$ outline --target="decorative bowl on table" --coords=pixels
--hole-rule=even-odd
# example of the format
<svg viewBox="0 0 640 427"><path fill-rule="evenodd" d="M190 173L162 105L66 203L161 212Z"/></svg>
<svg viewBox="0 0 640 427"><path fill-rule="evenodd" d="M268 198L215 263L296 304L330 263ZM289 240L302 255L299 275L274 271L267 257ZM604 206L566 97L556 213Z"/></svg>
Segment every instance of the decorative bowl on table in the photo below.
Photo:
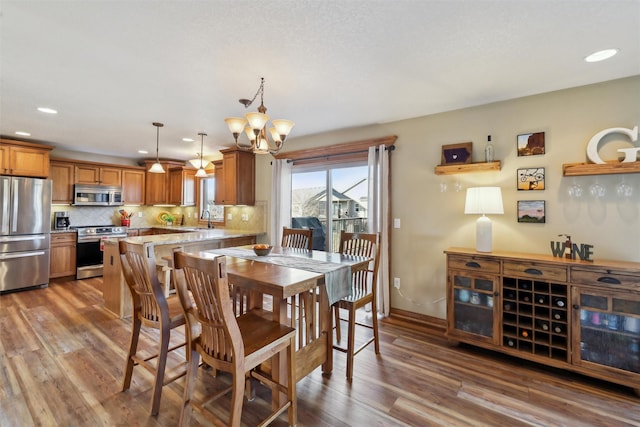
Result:
<svg viewBox="0 0 640 427"><path fill-rule="evenodd" d="M253 246L254 253L258 256L267 256L271 251L273 247L267 244L257 244Z"/></svg>

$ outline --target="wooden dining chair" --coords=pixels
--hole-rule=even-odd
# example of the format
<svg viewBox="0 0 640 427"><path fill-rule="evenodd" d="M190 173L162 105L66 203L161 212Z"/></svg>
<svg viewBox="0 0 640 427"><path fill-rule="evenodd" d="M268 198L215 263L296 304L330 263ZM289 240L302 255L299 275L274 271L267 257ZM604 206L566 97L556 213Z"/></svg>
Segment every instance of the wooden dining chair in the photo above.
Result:
<svg viewBox="0 0 640 427"><path fill-rule="evenodd" d="M368 257L372 259L367 269L352 272L351 291L351 296L346 297L334 303L334 308L336 327L336 341L340 344L341 338L340 322L346 320L348 324L347 339L347 348L336 345L332 348L347 354L347 366L346 375L350 382L353 377L354 356L372 342L374 341L375 353L379 354L379 342L376 297L376 286L380 252L380 240L379 233L349 233L342 230L340 239L339 252L344 254ZM356 325L373 330L373 335L357 348L355 346L355 330ZM356 310L364 307L371 303L372 325L356 321ZM348 319L341 318L340 309L346 310L348 314Z"/></svg>
<svg viewBox="0 0 640 427"><path fill-rule="evenodd" d="M295 329L249 312L235 317L230 297L224 256L212 258L201 258L194 254L176 252L174 262L178 293L186 314L187 328L194 330L192 323L197 321L201 331L199 335L191 334L188 345L190 354L180 421L180 426L189 425L192 409L196 409L204 413L206 417L215 420L216 425L240 426L246 373L271 387L273 393L286 393L286 398L260 425L268 425L286 410L290 427L297 423ZM204 398L202 403L192 400L200 357L204 363L217 370L229 372L232 376L230 417L226 423L203 406L224 393L220 393ZM286 385L259 371L259 366L277 354L286 357Z"/></svg>
<svg viewBox="0 0 640 427"><path fill-rule="evenodd" d="M302 249L312 250L313 244L313 230L309 229L297 229L293 228L283 227L283 230L281 246L284 247Z"/></svg>
<svg viewBox="0 0 640 427"><path fill-rule="evenodd" d="M186 340L182 340L177 344L171 347L171 331L186 324L183 310L179 300L176 296L166 298L164 286L158 281L153 244L140 245L119 241L119 249L123 274L132 297L133 307L131 340L126 360L122 391L130 388L134 366L138 365L146 369L155 375L150 412L153 416L158 414L163 386L185 375L187 366L182 363L170 372L165 373L169 353L186 345ZM157 353L150 357L138 353L138 344L142 326L158 329L160 334L159 339Z"/></svg>

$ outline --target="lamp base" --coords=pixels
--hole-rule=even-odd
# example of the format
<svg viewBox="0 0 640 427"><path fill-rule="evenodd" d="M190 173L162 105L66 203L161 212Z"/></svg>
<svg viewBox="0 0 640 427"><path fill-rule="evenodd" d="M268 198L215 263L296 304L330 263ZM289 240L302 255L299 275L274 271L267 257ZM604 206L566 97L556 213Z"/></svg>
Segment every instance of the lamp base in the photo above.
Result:
<svg viewBox="0 0 640 427"><path fill-rule="evenodd" d="M476 222L476 250L479 252L492 252L492 223L490 219L483 214Z"/></svg>

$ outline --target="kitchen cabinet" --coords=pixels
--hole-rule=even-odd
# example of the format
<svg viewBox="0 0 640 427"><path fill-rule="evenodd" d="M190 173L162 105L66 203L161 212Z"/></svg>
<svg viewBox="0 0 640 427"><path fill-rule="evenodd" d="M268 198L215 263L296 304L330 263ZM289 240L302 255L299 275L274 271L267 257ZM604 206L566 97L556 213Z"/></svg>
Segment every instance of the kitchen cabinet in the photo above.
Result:
<svg viewBox="0 0 640 427"><path fill-rule="evenodd" d="M50 272L49 277L54 278L70 276L74 276L76 273L76 232L66 232L62 233L51 233L50 254Z"/></svg>
<svg viewBox="0 0 640 427"><path fill-rule="evenodd" d="M146 173L144 168L134 169L122 168L122 199L124 204L129 205L145 205L145 185Z"/></svg>
<svg viewBox="0 0 640 427"><path fill-rule="evenodd" d="M52 204L73 204L73 193L75 164L65 161L55 160L51 160L50 165L50 178L52 181Z"/></svg>
<svg viewBox="0 0 640 427"><path fill-rule="evenodd" d="M640 283L640 263L602 260L590 262L542 255L507 252L480 253L471 249L451 248L445 251L447 257L447 337L455 341L464 342L550 366L569 370L634 388L640 395Z"/></svg>
<svg viewBox="0 0 640 427"><path fill-rule="evenodd" d="M40 144L4 139L0 139L0 175L5 175L46 178L49 176L50 151L55 147Z"/></svg>
<svg viewBox="0 0 640 427"><path fill-rule="evenodd" d="M216 204L233 205L255 205L255 154L251 152L239 150L235 149L220 150L223 155L221 174L216 166L216 189L219 185L224 188L223 193L219 196L223 197L220 201L216 200Z"/></svg>
<svg viewBox="0 0 640 427"><path fill-rule="evenodd" d="M218 160L213 162L214 170L215 182L214 201L215 205L224 205L224 184L223 186L224 178L224 168L222 160Z"/></svg>
<svg viewBox="0 0 640 427"><path fill-rule="evenodd" d="M170 168L184 167L184 162L168 161L160 161L166 173L152 173L148 171L152 164L155 163L155 160L145 160L144 162L146 171L145 180L145 205L169 205L169 199L170 177Z"/></svg>
<svg viewBox="0 0 640 427"><path fill-rule="evenodd" d="M193 168L181 167L169 169L169 204L183 206L195 206L195 184L196 180L195 175L196 171Z"/></svg>
<svg viewBox="0 0 640 427"><path fill-rule="evenodd" d="M76 164L75 169L75 184L82 184L104 185L113 186L122 186L122 169L114 166L102 166L94 164Z"/></svg>

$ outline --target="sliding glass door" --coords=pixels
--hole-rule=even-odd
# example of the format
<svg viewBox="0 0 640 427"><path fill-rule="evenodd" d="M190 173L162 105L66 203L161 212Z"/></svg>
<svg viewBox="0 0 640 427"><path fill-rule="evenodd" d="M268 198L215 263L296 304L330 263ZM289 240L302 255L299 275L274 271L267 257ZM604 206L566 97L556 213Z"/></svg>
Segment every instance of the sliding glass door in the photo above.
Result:
<svg viewBox="0 0 640 427"><path fill-rule="evenodd" d="M321 250L338 251L340 231L344 230L351 232L367 232L368 169L366 162L344 164L333 164L329 166L294 166L292 173L292 190L291 205L292 227L296 228L305 227L314 229L314 249Z"/></svg>

